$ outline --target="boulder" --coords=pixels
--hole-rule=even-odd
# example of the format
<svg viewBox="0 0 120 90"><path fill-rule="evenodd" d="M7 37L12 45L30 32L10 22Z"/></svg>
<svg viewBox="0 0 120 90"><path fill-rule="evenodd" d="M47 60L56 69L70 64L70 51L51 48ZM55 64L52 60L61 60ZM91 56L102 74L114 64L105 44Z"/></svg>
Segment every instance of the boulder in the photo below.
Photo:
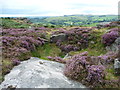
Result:
<svg viewBox="0 0 120 90"><path fill-rule="evenodd" d="M97 24L97 28L101 28L106 27L104 26L111 23L109 22L104 22Z"/></svg>
<svg viewBox="0 0 120 90"><path fill-rule="evenodd" d="M85 88L85 86L78 82L70 80L66 77L65 77L63 73L64 66L65 65L57 62L44 60L38 58L32 57L32 58L26 61L20 62L22 63L17 66L16 66L12 69L10 73L5 76L5 80L1 83L0 88L0 89L3 88Z"/></svg>
<svg viewBox="0 0 120 90"><path fill-rule="evenodd" d="M109 51L118 52L119 48L118 48L120 44L120 37L118 37L115 41L114 43L109 46L106 47L106 50Z"/></svg>
<svg viewBox="0 0 120 90"><path fill-rule="evenodd" d="M67 40L67 36L68 35L64 34L60 33L62 34L52 35L50 38L50 42L53 42L54 43L58 41L58 40L62 41L66 41Z"/></svg>

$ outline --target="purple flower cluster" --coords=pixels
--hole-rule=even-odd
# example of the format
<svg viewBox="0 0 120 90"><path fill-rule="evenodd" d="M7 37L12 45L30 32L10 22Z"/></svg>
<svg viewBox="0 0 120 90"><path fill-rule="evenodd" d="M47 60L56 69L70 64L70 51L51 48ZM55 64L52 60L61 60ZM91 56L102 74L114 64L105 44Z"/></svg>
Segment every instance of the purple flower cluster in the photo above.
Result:
<svg viewBox="0 0 120 90"><path fill-rule="evenodd" d="M24 55L28 55L28 56L25 57L25 56L24 57L25 60L26 58L27 57L27 58L30 57L30 54L27 54L34 50L37 49L35 48L42 45L46 42L44 40L46 39L42 39L40 33L38 31L40 30L36 31L32 31L25 29L3 29L2 31L2 35L4 36L0 37L2 41L2 48L3 56L4 58L8 58L12 60L16 60L12 62L17 62L16 59L18 59L21 55L25 54Z"/></svg>
<svg viewBox="0 0 120 90"><path fill-rule="evenodd" d="M102 82L104 77L105 77L105 67L102 65L91 65L88 69L87 81L93 84L97 83Z"/></svg>
<svg viewBox="0 0 120 90"><path fill-rule="evenodd" d="M113 62L115 61L113 60L117 57L117 53L113 52L108 52L107 54L99 56L97 57L101 59L101 63L103 64L107 64Z"/></svg>
<svg viewBox="0 0 120 90"><path fill-rule="evenodd" d="M13 60L12 59L13 65L17 65L21 63L20 62L19 60Z"/></svg>
<svg viewBox="0 0 120 90"><path fill-rule="evenodd" d="M72 57L70 60L67 60L64 72L65 76L69 77L70 78L75 80L79 80L82 81L80 80L86 81L90 84L101 82L103 81L105 74L105 67L102 65L96 65L92 60L92 56L88 56L88 52L84 52L73 56ZM98 59L99 59L99 57L95 57Z"/></svg>
<svg viewBox="0 0 120 90"><path fill-rule="evenodd" d="M43 27L39 27L35 28L35 30L49 30L47 28Z"/></svg>
<svg viewBox="0 0 120 90"><path fill-rule="evenodd" d="M116 27L120 24L119 21L115 21L107 24L100 25L104 28L107 27L111 28Z"/></svg>
<svg viewBox="0 0 120 90"><path fill-rule="evenodd" d="M102 36L102 43L107 46L111 45L119 36L118 30L120 29L111 29L110 31Z"/></svg>
<svg viewBox="0 0 120 90"><path fill-rule="evenodd" d="M76 46L72 45L68 44L70 45L61 45L60 48L61 50L67 52L67 53L71 51L76 51L80 49Z"/></svg>
<svg viewBox="0 0 120 90"><path fill-rule="evenodd" d="M87 70L86 72L87 65L89 65L89 61L90 57L88 56L82 56L79 54L74 56L72 58L66 62L65 71L64 69L64 74L68 77L72 79L76 79L74 80L81 79L79 78L84 76L84 78L87 74Z"/></svg>
<svg viewBox="0 0 120 90"><path fill-rule="evenodd" d="M63 51L67 52L79 50L82 48L84 48L88 47L89 39L90 34L92 29L90 28L73 28L69 30L64 31L66 30L58 31L54 32L54 34L57 34L62 33L66 34L67 38L67 44L61 43L60 41L56 42L56 45L60 47L62 50Z"/></svg>

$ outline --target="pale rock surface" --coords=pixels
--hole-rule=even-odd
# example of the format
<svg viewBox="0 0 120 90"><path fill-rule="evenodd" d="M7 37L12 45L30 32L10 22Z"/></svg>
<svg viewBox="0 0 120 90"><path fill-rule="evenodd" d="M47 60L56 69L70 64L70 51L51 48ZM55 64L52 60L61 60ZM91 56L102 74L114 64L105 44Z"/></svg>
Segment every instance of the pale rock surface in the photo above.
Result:
<svg viewBox="0 0 120 90"><path fill-rule="evenodd" d="M66 77L65 77L63 73L64 66L65 65L57 62L56 62L44 60L38 58L32 57L32 58L26 61L21 62L21 64L17 66L16 66L12 69L10 73L5 76L5 80L1 83L0 88L0 89L3 88L7 88L8 86L12 86L18 88L84 88L86 87L81 84L81 83L71 80L70 80Z"/></svg>

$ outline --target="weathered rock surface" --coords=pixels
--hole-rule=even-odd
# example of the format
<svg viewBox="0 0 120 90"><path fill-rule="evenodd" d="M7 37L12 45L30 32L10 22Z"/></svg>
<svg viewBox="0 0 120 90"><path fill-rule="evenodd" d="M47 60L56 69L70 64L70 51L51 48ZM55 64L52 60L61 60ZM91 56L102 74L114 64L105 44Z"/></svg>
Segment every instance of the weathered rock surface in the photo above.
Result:
<svg viewBox="0 0 120 90"><path fill-rule="evenodd" d="M120 45L120 37L118 37L112 45L106 47L106 48L107 51L111 51L118 52L119 48L118 50L118 46Z"/></svg>
<svg viewBox="0 0 120 90"><path fill-rule="evenodd" d="M66 34L56 34L58 35L53 35L50 37L50 41L53 42L57 42L58 40L62 41L66 41L67 39L67 38Z"/></svg>
<svg viewBox="0 0 120 90"><path fill-rule="evenodd" d="M114 60L114 65L115 73L120 76L120 61L117 59Z"/></svg>
<svg viewBox="0 0 120 90"><path fill-rule="evenodd" d="M5 80L1 83L0 88L0 89L2 88L6 88L10 86L16 87L15 86L17 87L15 88L85 88L85 86L84 86L78 82L70 80L66 77L63 74L64 64L63 64L56 62L44 60L37 58L32 57L32 58L26 61L21 62L21 64L17 66L16 66L12 69L10 73L5 76Z"/></svg>
<svg viewBox="0 0 120 90"><path fill-rule="evenodd" d="M97 28L101 28L105 26L106 24L110 24L110 22L101 22L103 23L99 23L97 26Z"/></svg>

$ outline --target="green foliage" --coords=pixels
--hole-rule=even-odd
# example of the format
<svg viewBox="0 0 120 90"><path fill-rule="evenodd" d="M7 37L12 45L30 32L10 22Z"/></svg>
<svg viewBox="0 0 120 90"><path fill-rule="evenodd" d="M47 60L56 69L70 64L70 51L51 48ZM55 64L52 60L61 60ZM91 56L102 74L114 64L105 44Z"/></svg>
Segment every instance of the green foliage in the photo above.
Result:
<svg viewBox="0 0 120 90"><path fill-rule="evenodd" d="M118 79L115 75L115 71L113 67L109 68L106 69L107 73L106 77L104 78L107 80L117 80Z"/></svg>
<svg viewBox="0 0 120 90"><path fill-rule="evenodd" d="M95 26L99 23L103 22L107 22L116 21L118 19L116 15L65 15L63 16L49 17L40 17L36 18L38 17L34 18L29 18L30 21L34 23L44 24L48 26L55 25L60 26L58 25L65 26L72 26L70 25L75 26Z"/></svg>
<svg viewBox="0 0 120 90"><path fill-rule="evenodd" d="M72 51L68 54L73 55L84 52L84 51L88 51L89 53L89 55L94 56L98 56L106 53L107 52L104 46L101 42L101 36L104 35L102 34L106 32L107 28L103 28L105 29L101 29L97 30L99 29L93 30L93 32L91 34L88 48L80 50L81 51Z"/></svg>
<svg viewBox="0 0 120 90"><path fill-rule="evenodd" d="M4 75L8 73L11 69L13 67L12 62L12 61L8 59L4 59L3 57L2 62L2 69L3 67L2 72L3 76Z"/></svg>
<svg viewBox="0 0 120 90"><path fill-rule="evenodd" d="M25 60L26 60L30 58L31 54L31 52L26 52L28 53L22 53L19 57L18 55L19 60L22 60L20 61Z"/></svg>
<svg viewBox="0 0 120 90"><path fill-rule="evenodd" d="M21 23L16 21L12 19L1 19L0 17L0 21L2 21L2 23L0 23L0 26L3 28L28 28L30 25L26 23L21 22Z"/></svg>
<svg viewBox="0 0 120 90"><path fill-rule="evenodd" d="M51 57L59 56L64 57L64 55L61 51L56 45L52 43L53 44L50 43L48 43L44 45L39 47L34 51L32 53L33 58L34 57L38 57L44 59L48 59L47 56L53 56Z"/></svg>

